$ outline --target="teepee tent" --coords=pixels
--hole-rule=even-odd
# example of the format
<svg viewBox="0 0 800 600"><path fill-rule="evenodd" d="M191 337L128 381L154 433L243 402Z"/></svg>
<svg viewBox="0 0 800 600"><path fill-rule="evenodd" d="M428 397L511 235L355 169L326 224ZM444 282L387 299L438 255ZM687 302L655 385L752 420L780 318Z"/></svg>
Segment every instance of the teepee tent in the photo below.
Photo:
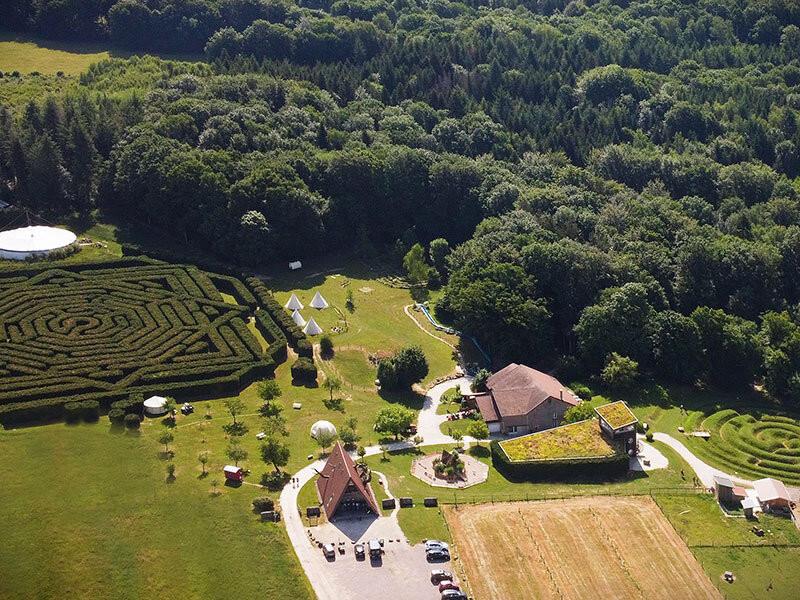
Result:
<svg viewBox="0 0 800 600"><path fill-rule="evenodd" d="M311 307L318 309L324 309L329 306L327 302L318 290L310 303Z"/></svg>
<svg viewBox="0 0 800 600"><path fill-rule="evenodd" d="M285 306L286 309L293 310L300 310L304 308L304 305L300 301L296 294L293 292L290 298Z"/></svg>
<svg viewBox="0 0 800 600"><path fill-rule="evenodd" d="M305 320L299 312L298 310L294 310L292 314L292 318L295 323L296 324L300 327L304 327L306 325L306 321Z"/></svg>
<svg viewBox="0 0 800 600"><path fill-rule="evenodd" d="M308 321L308 322L304 328L303 332L308 335L317 335L323 333L323 331L316 322L313 317Z"/></svg>

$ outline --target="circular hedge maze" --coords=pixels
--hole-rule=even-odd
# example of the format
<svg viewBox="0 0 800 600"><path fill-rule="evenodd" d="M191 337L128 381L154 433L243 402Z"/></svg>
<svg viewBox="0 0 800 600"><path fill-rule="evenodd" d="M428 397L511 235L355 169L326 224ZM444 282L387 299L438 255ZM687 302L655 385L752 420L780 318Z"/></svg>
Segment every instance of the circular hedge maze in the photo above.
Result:
<svg viewBox="0 0 800 600"><path fill-rule="evenodd" d="M696 453L713 464L718 464L726 470L740 475L754 478L773 477L784 480L787 484L800 485L800 422L790 417L763 415L758 419L748 414L740 414L731 408L714 413L702 420L699 424L687 423L689 427L709 431L712 437L706 441L697 440L692 446Z"/></svg>
<svg viewBox="0 0 800 600"><path fill-rule="evenodd" d="M223 281L225 277L208 274L192 266L167 264L141 258L63 268L31 267L0 271L0 417L4 420L60 415L65 401L94 399L105 403L126 397L133 392L173 394L189 393L227 394L247 383L249 377L265 375L274 363L262 353L261 346L244 324L252 308L224 302L214 281ZM249 295L242 282L233 281Z"/></svg>

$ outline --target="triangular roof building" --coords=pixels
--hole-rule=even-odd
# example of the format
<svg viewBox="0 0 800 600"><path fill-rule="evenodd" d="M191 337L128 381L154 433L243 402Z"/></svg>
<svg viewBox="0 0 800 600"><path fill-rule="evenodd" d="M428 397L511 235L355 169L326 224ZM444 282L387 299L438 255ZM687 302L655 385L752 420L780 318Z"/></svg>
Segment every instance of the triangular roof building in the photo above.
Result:
<svg viewBox="0 0 800 600"><path fill-rule="evenodd" d="M303 332L308 335L317 335L323 332L322 328L317 324L313 317L307 322L304 328Z"/></svg>
<svg viewBox="0 0 800 600"><path fill-rule="evenodd" d="M317 309L323 309L329 306L328 302L327 302L318 290L310 303L310 306Z"/></svg>
<svg viewBox="0 0 800 600"><path fill-rule="evenodd" d="M299 312L299 311L295 309L292 314L292 318L296 325L300 327L304 327L306 325L306 321Z"/></svg>
<svg viewBox="0 0 800 600"><path fill-rule="evenodd" d="M295 293L292 294L285 306L286 309L291 310L300 310L304 308L304 306L299 299Z"/></svg>
<svg viewBox="0 0 800 600"><path fill-rule="evenodd" d="M370 488L361 478L352 459L344 449L341 442L337 442L332 451L316 483L318 494L326 515L329 519L333 518L338 510L344 505L348 507L357 509L361 507L379 516L380 512L376 499Z"/></svg>

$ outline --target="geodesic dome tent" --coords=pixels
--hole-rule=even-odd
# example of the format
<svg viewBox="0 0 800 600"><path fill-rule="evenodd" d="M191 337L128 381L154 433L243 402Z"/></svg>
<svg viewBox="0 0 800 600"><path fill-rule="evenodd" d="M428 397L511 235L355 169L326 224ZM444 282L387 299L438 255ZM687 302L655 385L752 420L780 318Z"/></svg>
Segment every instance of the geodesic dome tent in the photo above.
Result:
<svg viewBox="0 0 800 600"><path fill-rule="evenodd" d="M336 435L337 431L334 425L328 421L324 420L321 420L314 423L311 428L311 437L316 439L320 432L324 432L328 433L332 435Z"/></svg>

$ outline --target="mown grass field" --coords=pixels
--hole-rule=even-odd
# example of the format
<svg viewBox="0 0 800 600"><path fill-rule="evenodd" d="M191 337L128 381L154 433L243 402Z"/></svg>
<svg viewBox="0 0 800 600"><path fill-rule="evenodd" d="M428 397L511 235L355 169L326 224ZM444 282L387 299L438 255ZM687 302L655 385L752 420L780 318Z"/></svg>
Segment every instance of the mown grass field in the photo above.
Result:
<svg viewBox="0 0 800 600"><path fill-rule="evenodd" d="M7 72L18 71L23 74L38 72L47 76L61 72L66 75L77 75L87 69L89 65L111 57L111 53L107 49L93 44L61 43L20 36L12 34L0 34L0 70Z"/></svg>
<svg viewBox="0 0 800 600"><path fill-rule="evenodd" d="M165 459L151 431L163 426L156 421L139 433L111 433L107 419L95 424L71 426L56 424L0 433L0 504L3 508L0 523L0 597L5 599L86 598L229 598L233 591L242 597L277 597L314 598L281 525L261 523L249 506L252 498L262 493L257 487L225 488L217 498L209 494L212 478L222 479L215 465L213 476L203 479L184 441L175 443L177 474L173 483L166 482Z"/></svg>
<svg viewBox="0 0 800 600"><path fill-rule="evenodd" d="M649 497L604 497L600 496L525 503L487 504L476 506L446 506L444 510L456 547L458 558L464 565L470 589L475 597L487 600L511 598L673 598L706 600L721 597L692 554Z"/></svg>
<svg viewBox="0 0 800 600"><path fill-rule="evenodd" d="M595 396L591 402L596 406L611 400L625 400L641 422L647 423L653 431L665 432L677 438L702 460L734 476L750 479L773 477L781 479L788 485L800 486L800 414L792 407L769 402L755 392L729 393L717 390L700 390L685 386L663 387L653 383L621 393L607 393L607 397ZM694 431L709 431L711 438L707 440L689 435ZM678 431L683 426L685 433Z"/></svg>

